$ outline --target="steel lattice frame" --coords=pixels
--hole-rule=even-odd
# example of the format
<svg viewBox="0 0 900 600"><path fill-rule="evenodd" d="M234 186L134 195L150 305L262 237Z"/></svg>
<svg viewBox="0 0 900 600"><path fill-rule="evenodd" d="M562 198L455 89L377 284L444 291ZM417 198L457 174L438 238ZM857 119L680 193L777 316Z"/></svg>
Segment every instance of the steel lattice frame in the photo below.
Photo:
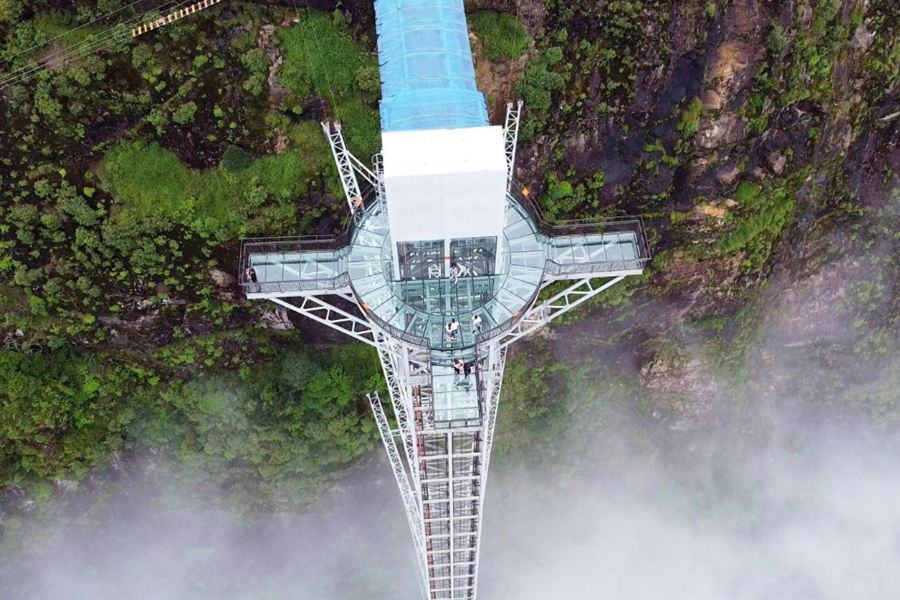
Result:
<svg viewBox="0 0 900 600"><path fill-rule="evenodd" d="M508 346L625 278L625 274L615 273L588 277L581 275L548 276L544 284L563 279L574 281L567 289L536 305L527 307L523 316L510 329L475 348L481 418L462 427L440 428L433 420L433 368L430 348L417 347L394 337L370 320L349 288L268 294L263 296L284 307L377 348L398 429L392 429L378 393L369 394L369 401L400 492L412 535L425 599L432 600L472 600L476 598L485 492L496 425ZM385 210L381 161L376 159L374 173L348 152L338 123L324 125L354 217L362 202L355 172L376 188L379 210ZM509 104L504 131L509 179L511 183L522 103ZM328 301L329 293L355 309L356 315Z"/></svg>
<svg viewBox="0 0 900 600"><path fill-rule="evenodd" d="M504 128L505 150L507 165L507 190L511 189L512 184L514 177L514 167L519 125L523 103L520 99L517 103L508 102Z"/></svg>
<svg viewBox="0 0 900 600"><path fill-rule="evenodd" d="M594 279L580 279L563 291L529 310L511 330L477 349L478 371L480 375L479 391L484 415L480 425L446 430L437 429L427 417L429 411L422 399L431 394L430 352L393 338L365 318L365 310L356 316L331 304L321 296L292 298L298 305L274 297L270 300L375 347L383 369L397 426L397 430L391 430L378 394L370 394L369 399L404 505L419 567L419 578L430 600L471 600L476 598L485 492L498 413L507 348L513 342L536 331L542 326L620 281L625 276L615 276L600 284ZM353 301L352 294L335 290L338 298ZM395 439L400 439L401 452Z"/></svg>
<svg viewBox="0 0 900 600"><path fill-rule="evenodd" d="M424 594L426 590L426 583L422 576L426 571L426 564L424 558L425 543L422 535L423 531L421 501L417 493L418 487L411 485L405 468L395 441L395 436L405 437L402 433L391 430L386 416L384 412L378 392L374 392L367 396L397 483L400 489L414 543L416 557L419 564L419 581Z"/></svg>
<svg viewBox="0 0 900 600"><path fill-rule="evenodd" d="M349 205L351 214L356 216L363 206L362 194L355 173L354 164L359 162L348 150L341 131L341 124L337 122L323 122L321 125L330 145L344 192Z"/></svg>
<svg viewBox="0 0 900 600"><path fill-rule="evenodd" d="M541 327L608 288L624 279L626 275L619 275L610 278L604 277L607 281L599 285L595 283L598 278L583 278L556 295L530 308L520 320L508 331L499 337L497 341L501 348L505 348L517 340L532 333Z"/></svg>

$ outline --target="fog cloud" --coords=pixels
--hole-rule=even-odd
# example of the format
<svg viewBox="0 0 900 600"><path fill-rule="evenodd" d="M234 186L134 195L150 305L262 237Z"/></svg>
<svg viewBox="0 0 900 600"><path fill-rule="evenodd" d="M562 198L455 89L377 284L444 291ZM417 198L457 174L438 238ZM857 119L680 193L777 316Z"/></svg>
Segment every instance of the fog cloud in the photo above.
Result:
<svg viewBox="0 0 900 600"><path fill-rule="evenodd" d="M798 449L795 438L774 440L762 455L741 454L738 462L726 439L715 440L726 450L715 456L695 455L707 477L697 477L696 465L668 464L661 458L647 471L644 455L617 473L592 481L590 471L562 487L546 490L543 478L532 479L528 486L517 483L513 492L501 484L489 498L487 547L483 590L485 597L530 600L545 598L657 598L702 600L801 599L892 599L900 596L900 453L861 447L847 434L811 437Z"/></svg>
<svg viewBox="0 0 900 600"><path fill-rule="evenodd" d="M479 597L483 600L609 599L728 600L894 600L900 597L900 455L897 443L862 423L823 424L803 416L768 411L749 434L727 425L681 431L635 411L633 401L604 406L599 413L574 415L580 421L597 419L596 431L541 457L531 447L495 458L488 487ZM23 550L0 550L0 599L5 600L315 600L410 599L419 597L409 532L392 477L380 452L306 513L238 517L189 500L161 476L137 471L116 483L106 482L90 500L71 502L66 517L43 516L47 540Z"/></svg>
<svg viewBox="0 0 900 600"><path fill-rule="evenodd" d="M571 448L582 468L572 477L538 470L507 461L495 472L488 490L480 596L485 599L607 598L730 599L894 599L900 596L900 465L895 445L862 443L852 431L802 431L797 423L787 423L761 445L746 444L721 431L697 444L695 432L675 432L687 449L663 456L657 446L607 438ZM2 599L95 600L134 598L153 600L418 598L411 546L397 491L383 461L352 477L309 514L262 516L242 519L202 506L173 507L172 490L145 480L124 484L109 501L58 530L37 555L4 556ZM604 464L603 455L618 444L618 456Z"/></svg>

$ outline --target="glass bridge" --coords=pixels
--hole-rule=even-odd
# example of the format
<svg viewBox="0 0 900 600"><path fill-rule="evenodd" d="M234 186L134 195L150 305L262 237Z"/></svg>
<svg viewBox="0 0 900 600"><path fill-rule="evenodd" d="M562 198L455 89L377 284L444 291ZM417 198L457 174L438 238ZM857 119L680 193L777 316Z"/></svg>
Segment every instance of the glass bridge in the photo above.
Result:
<svg viewBox="0 0 900 600"><path fill-rule="evenodd" d="M634 219L540 227L519 201L509 195L503 234L499 243L500 265L496 274L484 275L463 266L461 275L453 279L443 275L442 263L416 271L424 277L394 280L391 241L387 220L376 202L367 209L351 231L339 238L312 237L245 240L242 251L242 274L252 267L257 281L241 278L249 298L281 297L350 291L372 322L395 338L431 350L434 422L455 422L481 418L478 396L478 369L472 369L469 375L453 366L475 362L475 346L509 330L533 304L543 286L559 278L640 273L647 256L641 221ZM452 338L446 328L454 321L460 325ZM480 316L480 327L474 324Z"/></svg>

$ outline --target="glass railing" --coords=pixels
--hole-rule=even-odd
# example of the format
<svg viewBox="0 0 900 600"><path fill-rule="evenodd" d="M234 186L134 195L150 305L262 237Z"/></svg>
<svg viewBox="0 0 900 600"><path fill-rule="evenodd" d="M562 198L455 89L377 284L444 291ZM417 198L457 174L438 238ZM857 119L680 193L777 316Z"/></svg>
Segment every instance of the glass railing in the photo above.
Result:
<svg viewBox="0 0 900 600"><path fill-rule="evenodd" d="M509 191L510 198L521 206L528 214L536 225L538 231L549 238L555 238L582 235L592 236L600 234L629 233L635 235L636 255L634 260L638 260L645 264L650 258L643 219L639 216L607 217L609 218L558 221L548 222L531 195L524 193L525 188L518 181L513 181Z"/></svg>
<svg viewBox="0 0 900 600"><path fill-rule="evenodd" d="M343 231L334 235L320 235L256 238L246 238L241 241L241 250L238 280L240 285L248 291L268 284L274 292L282 289L276 289L278 284L283 284L284 291L296 291L306 289L328 289L329 283L340 277L341 273L320 273L308 273L305 277L299 269L296 273L287 272L281 277L274 274L270 279L267 272L263 278L257 273L258 282L254 284L247 275L247 269L253 267L253 257L265 254L294 256L300 254L344 251L353 240L360 219L355 217L373 209L377 202L375 187L367 186L363 192L360 206L354 210ZM298 261L282 261L282 265L293 264L302 264L302 259ZM273 264L278 262L276 257Z"/></svg>

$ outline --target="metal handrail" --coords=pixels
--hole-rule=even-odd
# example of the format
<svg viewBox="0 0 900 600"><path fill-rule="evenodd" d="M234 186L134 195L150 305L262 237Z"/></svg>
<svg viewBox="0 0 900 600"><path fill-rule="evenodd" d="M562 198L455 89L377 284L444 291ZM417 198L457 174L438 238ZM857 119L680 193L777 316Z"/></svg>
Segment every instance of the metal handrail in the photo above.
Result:
<svg viewBox="0 0 900 600"><path fill-rule="evenodd" d="M286 252L335 251L349 247L362 214L369 210L376 201L376 191L374 187L368 186L363 193L360 206L354 211L343 230L335 235L318 235L248 238L241 239L241 251L239 269L239 284L245 287L254 284L246 278L246 270L249 266L249 258L251 254L257 254Z"/></svg>
<svg viewBox="0 0 900 600"><path fill-rule="evenodd" d="M634 259L566 264L561 264L548 259L545 265L545 273L556 276L563 275L600 273L641 269L649 259Z"/></svg>
<svg viewBox="0 0 900 600"><path fill-rule="evenodd" d="M645 228L642 216L621 216L607 217L600 220L594 219L579 219L550 222L546 220L540 208L530 195L523 194L524 186L514 179L508 191L510 197L522 206L532 219L540 233L550 238L591 233L616 233L624 230L633 231L636 236L640 259L649 259L650 255L645 232ZM626 230L628 224L633 226Z"/></svg>
<svg viewBox="0 0 900 600"><path fill-rule="evenodd" d="M344 272L332 278L305 280L290 280L274 282L241 282L240 285L246 288L248 293L272 293L299 292L318 289L323 290L334 290L345 287L349 284L349 274Z"/></svg>
<svg viewBox="0 0 900 600"><path fill-rule="evenodd" d="M522 308L517 311L510 318L494 327L484 332L477 334L475 341L476 346L502 334L511 329L519 322L536 300L541 290L544 277L542 274L541 279L536 286L530 297L526 301ZM548 260L545 263L544 273L546 274L546 263L552 262Z"/></svg>
<svg viewBox="0 0 900 600"><path fill-rule="evenodd" d="M349 286L359 306L364 310L367 317L375 323L378 327L391 335L391 336L413 345L431 349L430 339L424 336L421 336L407 332L389 323L376 314L374 310L366 304L349 279L348 280Z"/></svg>

